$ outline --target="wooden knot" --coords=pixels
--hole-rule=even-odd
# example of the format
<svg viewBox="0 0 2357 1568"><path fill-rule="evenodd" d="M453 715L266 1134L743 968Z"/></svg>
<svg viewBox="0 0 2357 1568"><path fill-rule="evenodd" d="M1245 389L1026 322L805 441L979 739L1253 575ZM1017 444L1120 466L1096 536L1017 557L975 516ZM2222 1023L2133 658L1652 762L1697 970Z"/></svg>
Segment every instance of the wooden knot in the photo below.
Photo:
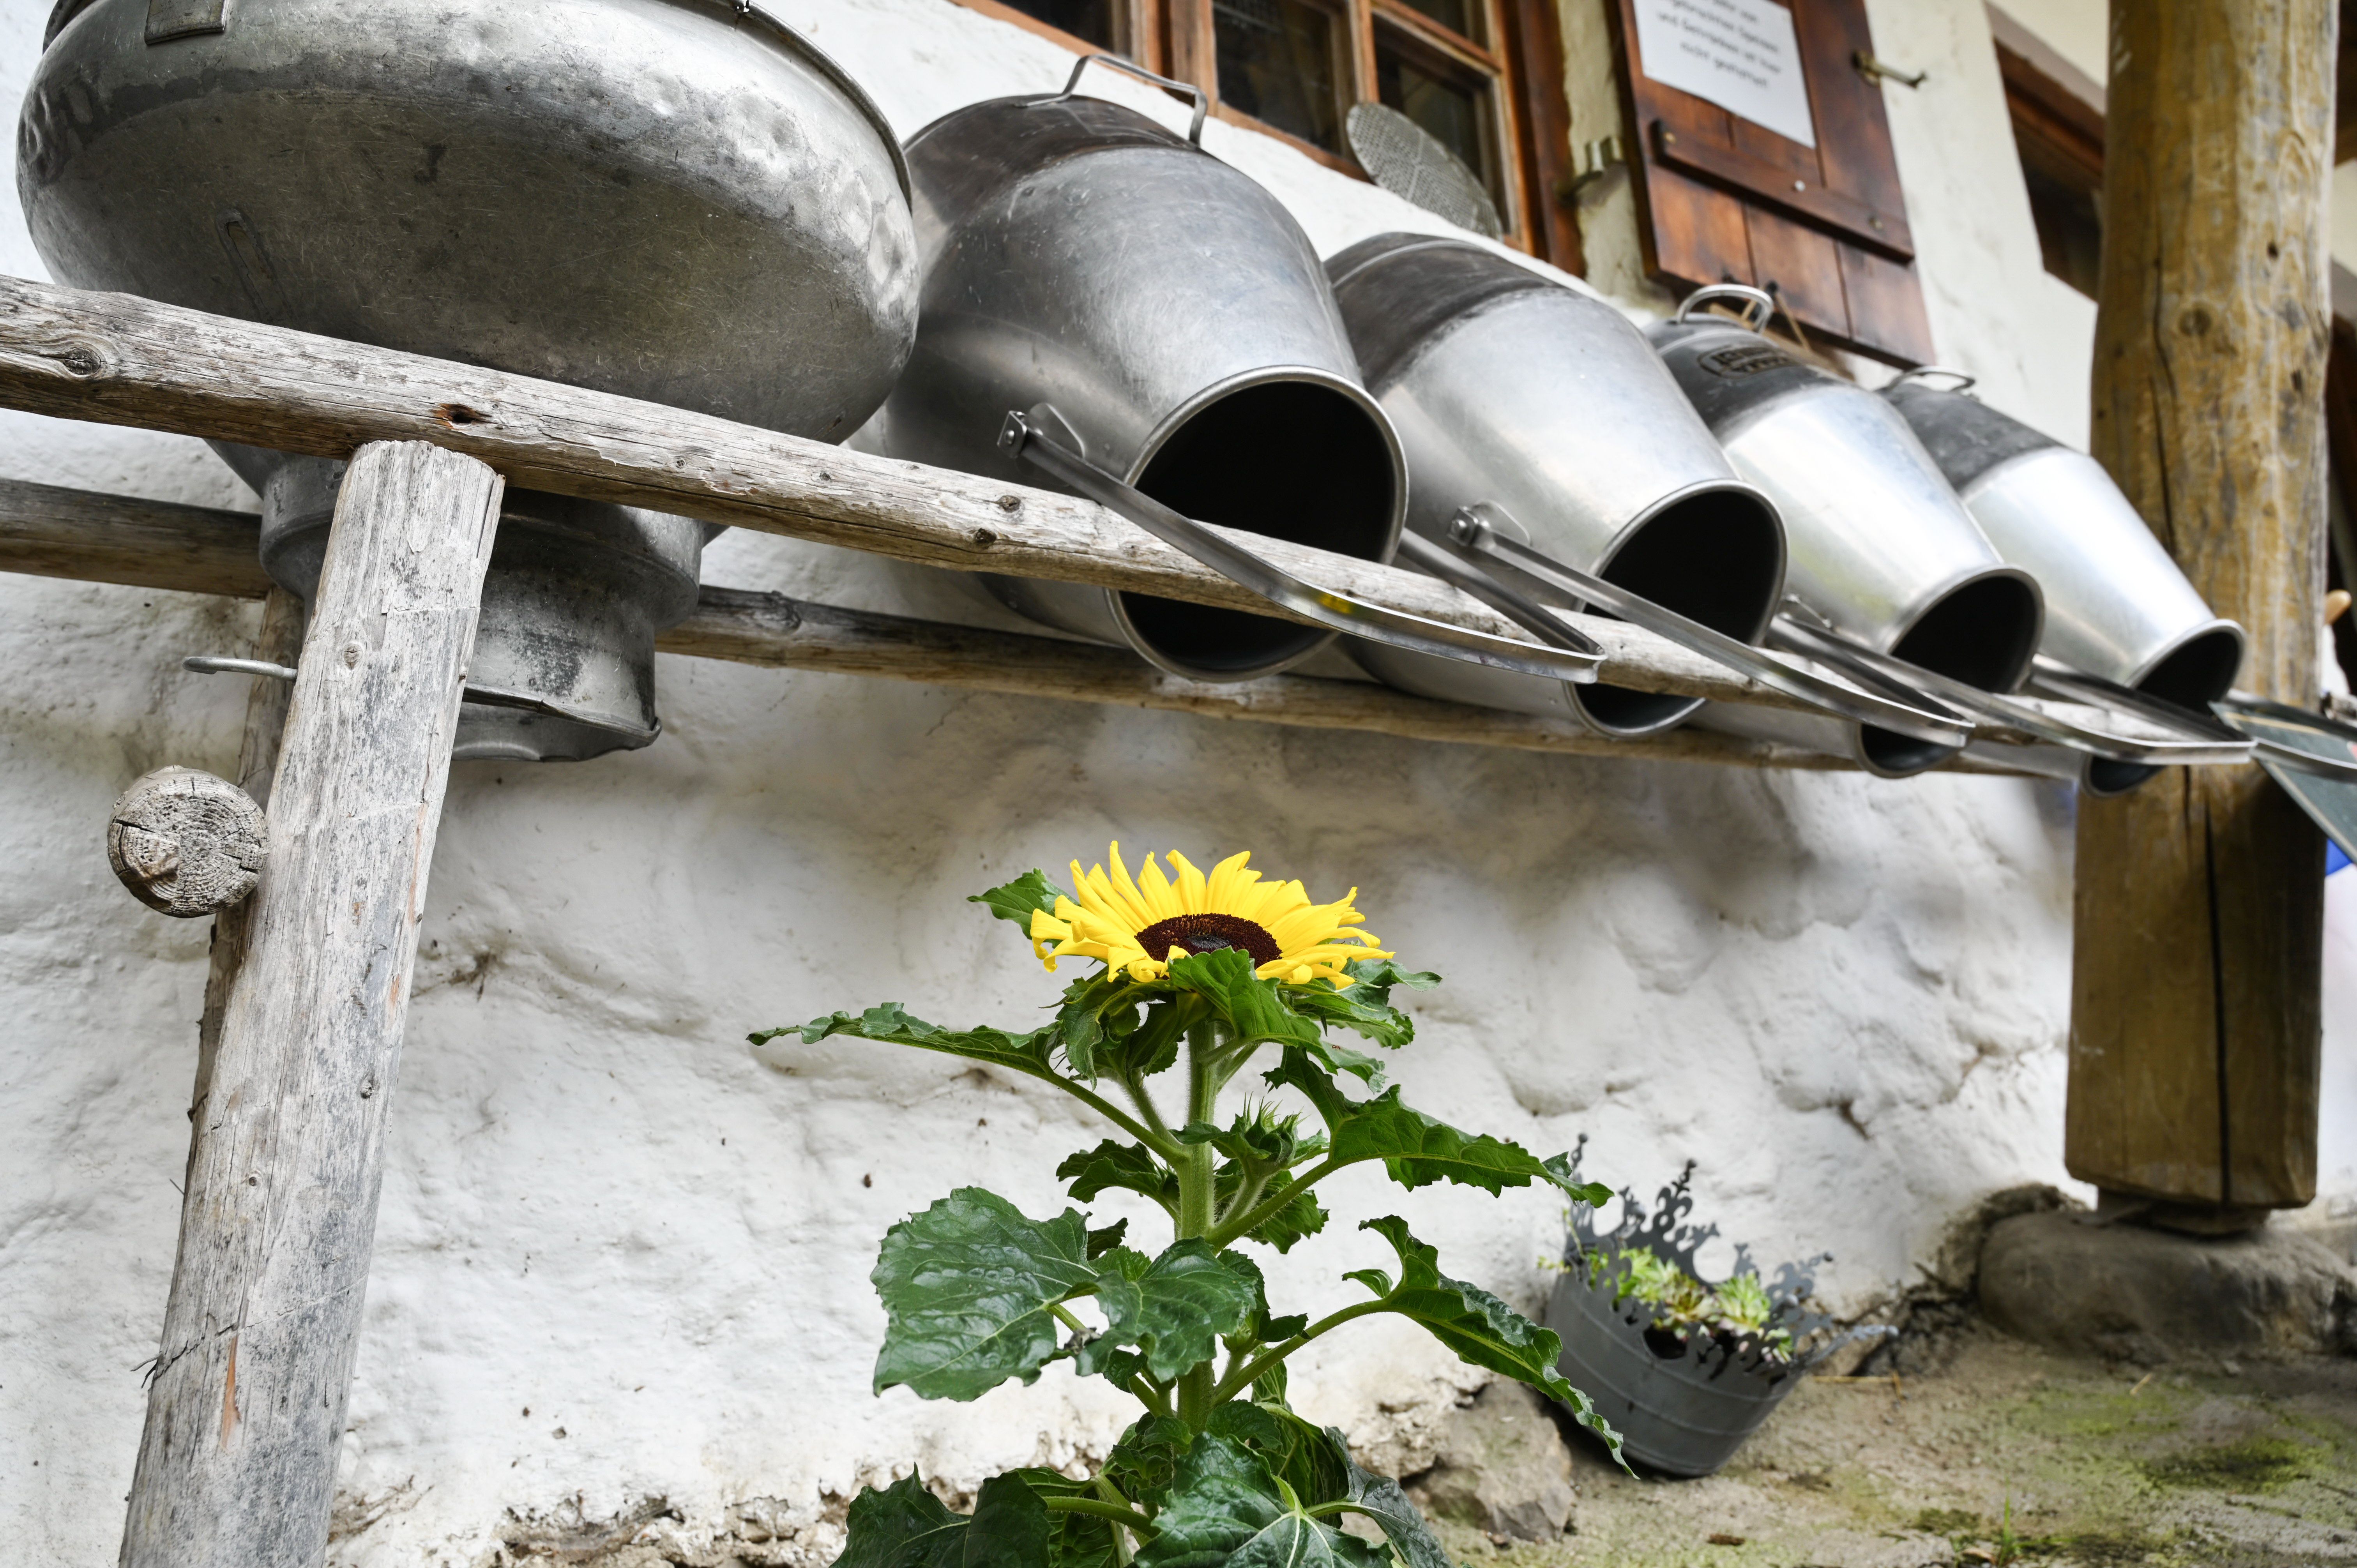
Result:
<svg viewBox="0 0 2357 1568"><path fill-rule="evenodd" d="M257 884L268 848L266 820L261 808L239 787L207 772L168 766L136 779L115 802L108 834L109 859L120 881L147 906L174 918L198 918L233 907L247 897Z"/></svg>

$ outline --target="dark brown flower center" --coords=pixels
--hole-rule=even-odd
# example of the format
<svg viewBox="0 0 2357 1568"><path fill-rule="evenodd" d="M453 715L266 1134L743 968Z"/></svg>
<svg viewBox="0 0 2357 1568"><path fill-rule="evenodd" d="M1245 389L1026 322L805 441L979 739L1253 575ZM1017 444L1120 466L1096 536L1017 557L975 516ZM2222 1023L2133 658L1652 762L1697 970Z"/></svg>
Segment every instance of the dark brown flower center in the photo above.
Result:
<svg viewBox="0 0 2357 1568"><path fill-rule="evenodd" d="M1201 953L1234 948L1248 953L1255 967L1277 961L1282 953L1274 937L1257 923L1232 915L1219 913L1186 914L1160 920L1137 934L1138 942L1149 958L1161 961L1174 947L1185 953Z"/></svg>

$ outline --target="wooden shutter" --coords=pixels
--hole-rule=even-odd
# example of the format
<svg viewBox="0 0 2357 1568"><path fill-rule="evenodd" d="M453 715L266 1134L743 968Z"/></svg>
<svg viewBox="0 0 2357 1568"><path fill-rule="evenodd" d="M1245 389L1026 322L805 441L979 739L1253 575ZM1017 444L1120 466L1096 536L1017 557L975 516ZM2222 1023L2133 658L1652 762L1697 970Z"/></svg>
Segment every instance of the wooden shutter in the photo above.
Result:
<svg viewBox="0 0 2357 1568"><path fill-rule="evenodd" d="M1730 280L1774 291L1813 339L1901 366L1928 362L1933 353L1879 83L1857 70L1856 59L1873 51L1863 0L1789 0L1819 144L1813 149L1643 75L1631 0L1617 0L1618 40L1631 124L1631 160L1649 274L1680 290Z"/></svg>

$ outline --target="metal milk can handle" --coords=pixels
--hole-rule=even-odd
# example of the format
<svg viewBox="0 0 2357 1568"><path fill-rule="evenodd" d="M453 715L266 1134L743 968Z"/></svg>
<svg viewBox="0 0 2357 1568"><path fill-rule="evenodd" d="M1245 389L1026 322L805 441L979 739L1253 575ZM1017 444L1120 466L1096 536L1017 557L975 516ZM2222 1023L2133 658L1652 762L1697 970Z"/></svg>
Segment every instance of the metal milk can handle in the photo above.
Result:
<svg viewBox="0 0 2357 1568"><path fill-rule="evenodd" d="M1889 384L1894 388L1912 381L1925 380L1934 377L1953 378L1954 383L1945 390L1962 394L1977 384L1977 377L1953 368L1935 365L1923 365L1904 371Z"/></svg>
<svg viewBox="0 0 2357 1568"><path fill-rule="evenodd" d="M1057 102L1073 97L1082 76L1091 63L1101 63L1125 72L1178 96L1190 99L1194 107L1188 134L1188 141L1200 148L1201 133L1208 114L1209 102L1207 93L1199 86L1156 74L1119 56L1105 52L1083 56L1076 64L1061 93L1048 102Z"/></svg>
<svg viewBox="0 0 2357 1568"><path fill-rule="evenodd" d="M1026 413L1008 412L997 444L1011 456L1041 467L1082 496L1098 502L1178 550L1278 607L1317 625L1406 650L1576 683L1594 683L1606 656L1604 649L1574 627L1551 616L1539 616L1544 644L1522 641L1433 620L1355 598L1339 591L1305 582L1211 528L1190 520L1090 461L1042 427L1065 423L1049 404ZM1414 560L1409 535L1400 542Z"/></svg>
<svg viewBox="0 0 2357 1568"><path fill-rule="evenodd" d="M1718 284L1698 288L1683 301L1673 319L1679 324L1686 322L1695 310L1704 304L1724 300L1739 302L1747 307L1740 323L1748 330L1760 331L1770 322L1779 307L1775 296L1760 288L1738 284Z"/></svg>

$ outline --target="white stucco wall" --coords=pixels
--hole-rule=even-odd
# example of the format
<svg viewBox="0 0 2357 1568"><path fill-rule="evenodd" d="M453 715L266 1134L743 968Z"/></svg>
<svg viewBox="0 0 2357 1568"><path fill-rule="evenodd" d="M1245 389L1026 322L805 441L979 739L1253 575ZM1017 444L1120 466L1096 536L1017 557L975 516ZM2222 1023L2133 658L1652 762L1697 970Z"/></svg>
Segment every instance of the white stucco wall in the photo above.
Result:
<svg viewBox="0 0 2357 1568"><path fill-rule="evenodd" d="M1692 1157L1725 1228L1770 1258L1833 1249L1832 1297L1857 1307L1907 1280L1955 1211L1996 1187L2059 1179L2072 807L2060 787L1985 779L1872 779L1531 757L664 660L661 744L578 767L457 766L437 851L344 1462L356 1529L335 1548L351 1564L475 1563L516 1520L603 1519L662 1497L694 1532L760 1498L791 1524L911 1459L956 1483L1109 1439L1124 1414L1060 1371L965 1407L866 1392L882 1317L865 1278L886 1225L965 1181L1053 1209L1052 1158L1101 1134L1063 1100L940 1059L860 1044L748 1051L746 1030L889 998L937 1020L1020 1023L1050 992L1021 946L962 897L1022 869L1124 844L1213 855L1240 846L1326 896L1356 883L1374 929L1449 983L1413 1003L1426 1036L1398 1067L1415 1103L1551 1150L1589 1133L1591 1172L1651 1188ZM148 915L111 883L100 843L108 803L128 779L167 761L231 769L243 690L178 671L181 653L235 648L251 614L198 599L0 575L0 1557L73 1565L112 1561L174 1243L205 929ZM1889 99L1943 357L1983 372L1995 399L2059 430L2085 387L2084 330L2033 288L2038 265L1975 2L1877 3L1878 47L1933 81ZM793 0L778 6L864 81L903 132L973 99L1060 84L1068 55L945 0ZM1336 1226L1270 1273L1290 1305L1339 1301L1336 1271L1382 1261L1357 1218L1404 1212L1461 1273L1534 1309L1560 1215L1542 1195L1489 1200L1359 1182L1336 1191ZM0 414L0 472L216 505L252 502L197 443ZM1464 1374L1415 1333L1374 1328L1338 1339L1296 1379L1304 1407L1370 1441L1398 1438ZM706 579L881 608L976 617L964 597L848 553L735 533L707 556ZM1278 192L1323 250L1429 218L1267 140L1214 122L1207 144ZM33 59L46 0L0 0L0 98L16 102ZM11 199L0 214L0 267L41 276ZM816 1528L792 1550L823 1563L834 1541Z"/></svg>

